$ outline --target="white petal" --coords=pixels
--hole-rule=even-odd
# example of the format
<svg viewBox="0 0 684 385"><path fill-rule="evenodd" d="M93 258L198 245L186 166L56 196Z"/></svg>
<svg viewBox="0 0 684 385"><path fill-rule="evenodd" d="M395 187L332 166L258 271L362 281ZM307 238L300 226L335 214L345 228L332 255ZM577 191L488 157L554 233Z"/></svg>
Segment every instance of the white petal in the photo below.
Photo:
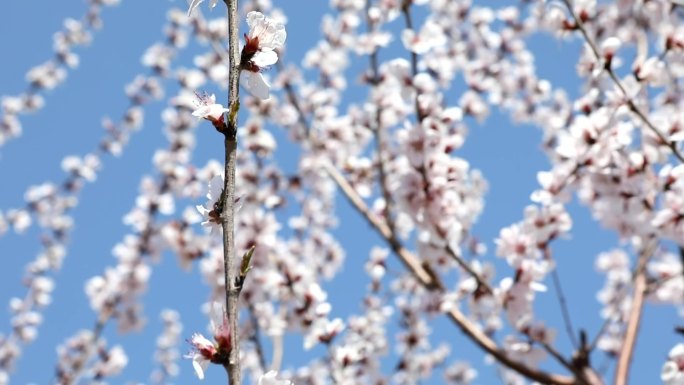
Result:
<svg viewBox="0 0 684 385"><path fill-rule="evenodd" d="M254 96L263 100L269 99L269 94L270 86L265 80L262 74L258 72L243 71L241 75L241 81L246 89Z"/></svg>
<svg viewBox="0 0 684 385"><path fill-rule="evenodd" d="M672 361L667 361L664 365L661 371L661 380L666 383L675 380L679 372L679 371L678 367L676 363Z"/></svg>
<svg viewBox="0 0 684 385"><path fill-rule="evenodd" d="M215 203L220 197L224 187L224 180L222 175L215 175L209 183L209 192L207 193L207 197L211 202L211 204Z"/></svg>
<svg viewBox="0 0 684 385"><path fill-rule="evenodd" d="M276 63L278 59L277 53L274 51L259 51L252 57L252 62L259 67L266 67L272 65Z"/></svg>
<svg viewBox="0 0 684 385"><path fill-rule="evenodd" d="M535 281L532 281L529 287L534 291L541 292L545 292L547 291L547 287L543 284Z"/></svg>
<svg viewBox="0 0 684 385"><path fill-rule="evenodd" d="M188 10L188 16L190 16L194 9L205 0L192 0Z"/></svg>
<svg viewBox="0 0 684 385"><path fill-rule="evenodd" d="M252 30L254 26L261 22L265 19L265 16L260 12L254 11L252 11L247 14L247 23L251 30L250 31L250 37L254 37L254 31Z"/></svg>
<svg viewBox="0 0 684 385"><path fill-rule="evenodd" d="M210 7L210 9L212 9L217 5L217 1L219 0L211 0Z"/></svg>
<svg viewBox="0 0 684 385"><path fill-rule="evenodd" d="M601 50L604 56L605 55L611 55L611 56L620 48L621 44L621 42L619 38L615 37L610 37L603 41L601 45Z"/></svg>
<svg viewBox="0 0 684 385"><path fill-rule="evenodd" d="M259 384L260 385L271 382L272 378L273 380L277 374L278 373L272 370L264 374L260 377L258 382Z"/></svg>
<svg viewBox="0 0 684 385"><path fill-rule="evenodd" d="M208 365L209 361L203 358L200 354L196 354L192 362L193 367L197 376L200 380L204 380L204 372L206 369Z"/></svg>
<svg viewBox="0 0 684 385"><path fill-rule="evenodd" d="M203 205L196 205L196 208L199 213L204 217L206 217L210 211L211 210L206 209Z"/></svg>

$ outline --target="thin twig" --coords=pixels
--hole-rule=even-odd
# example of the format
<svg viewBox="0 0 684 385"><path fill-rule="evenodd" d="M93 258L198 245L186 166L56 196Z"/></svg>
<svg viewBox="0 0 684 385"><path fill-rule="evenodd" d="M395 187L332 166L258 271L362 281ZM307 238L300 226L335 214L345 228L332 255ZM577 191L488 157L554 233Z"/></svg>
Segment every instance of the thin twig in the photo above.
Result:
<svg viewBox="0 0 684 385"><path fill-rule="evenodd" d="M228 361L226 368L230 385L241 385L241 371L239 359L239 344L238 319L239 313L238 306L240 290L237 280L238 276L237 265L235 261L234 216L236 156L237 148L237 114L239 107L239 87L240 61L238 27L238 11L237 0L224 0L227 7L227 12L229 36L229 74L228 111L224 133L225 157L225 170L223 204L223 209L221 215L221 221L223 232L224 262L224 273L226 296L226 306L231 345Z"/></svg>
<svg viewBox="0 0 684 385"><path fill-rule="evenodd" d="M399 252L403 247L396 235L395 223L392 217L392 208L393 200L390 191L386 168L387 162L384 156L384 145L385 141L381 118L382 114L382 107L378 105L375 115L375 125L372 129L375 136L376 151L378 159L378 168L380 188L385 202L383 213L384 221L378 219L376 227L381 224L386 228L384 232L390 244L395 252ZM370 56L371 83L373 88L377 87L377 82L379 78L378 57L378 49L375 49ZM338 172L334 166L330 165L329 173L338 181L338 186L342 187L346 182L344 176ZM368 14L368 9L370 6L370 1L366 1L367 13L367 20L369 32L372 32L371 18ZM358 210L366 204L360 199L359 202L353 203ZM435 274L430 270L425 272L429 276ZM353 189L348 192L356 192Z"/></svg>
<svg viewBox="0 0 684 385"><path fill-rule="evenodd" d="M376 107L375 116L375 126L371 128L375 136L375 143L378 162L379 184L385 202L383 214L388 225L392 231L393 236L396 232L392 215L392 200L387 177L386 166L387 164L384 155L383 147L385 143L383 127L382 126L382 116L383 110L382 106L379 102ZM378 47L369 55L370 75L370 83L373 89L377 88L377 84L379 80L378 57ZM366 19L369 34L373 32L372 20L369 13L370 5L370 0L366 0Z"/></svg>
<svg viewBox="0 0 684 385"><path fill-rule="evenodd" d="M575 365L574 365L552 346L546 342L539 341L535 341L544 348L544 350L552 356L565 367L570 371L574 373L578 376L581 376L581 374Z"/></svg>
<svg viewBox="0 0 684 385"><path fill-rule="evenodd" d="M478 285L477 290L482 294L492 294L493 290L489 283L484 280L463 258L454 248L447 244L444 249L451 258L457 262L457 264L471 276L474 278Z"/></svg>
<svg viewBox="0 0 684 385"><path fill-rule="evenodd" d="M260 368L264 374L268 369L265 360L264 350L261 343L260 328L254 307L251 301L247 301L248 305L248 309L250 317L250 321L252 324L252 334L250 335L250 339L254 345L257 355Z"/></svg>
<svg viewBox="0 0 684 385"><path fill-rule="evenodd" d="M608 329L609 325L614 321L610 318L606 318L602 324L598 332L589 345L590 346L586 349L591 352L592 351L597 347L598 343L603 335Z"/></svg>
<svg viewBox="0 0 684 385"><path fill-rule="evenodd" d="M633 278L634 285L632 301L624 339L617 363L614 385L627 385L633 352L638 334L645 296L645 291L647 287L646 270L646 265L650 257L655 250L658 242L652 238L640 253L637 263Z"/></svg>
<svg viewBox="0 0 684 385"><path fill-rule="evenodd" d="M680 260L680 264L681 263L683 267L684 265L684 247L680 246L678 248L678 252ZM684 268L682 268L682 274L684 274Z"/></svg>
<svg viewBox="0 0 684 385"><path fill-rule="evenodd" d="M75 362L72 367L72 371L69 373L61 373L59 366L55 372L56 379L52 382L67 385L74 384L78 382L83 371L86 365L91 359L93 352L96 348L104 330L105 325L111 317L111 312L99 317L94 326L90 337L90 341L87 345L86 351L81 359Z"/></svg>
<svg viewBox="0 0 684 385"><path fill-rule="evenodd" d="M553 282L560 307L566 331L570 339L573 346L576 350L579 349L579 345L575 335L574 328L570 316L567 303L566 298L563 291L558 273L556 269L552 269L552 274Z"/></svg>
<svg viewBox="0 0 684 385"><path fill-rule="evenodd" d="M499 348L493 340L483 332L481 328L473 323L459 310L455 308L447 312L448 317L461 329L468 338L485 351L493 356L498 362L507 367L534 381L544 384L555 385L593 385L580 378L568 377L546 372L535 368L530 367L521 362L515 360L505 351Z"/></svg>
<svg viewBox="0 0 684 385"><path fill-rule="evenodd" d="M284 352L284 347L283 334L279 333L272 337L272 356L270 369L273 370L279 371L281 366ZM279 316L283 320L286 316L286 312L287 312L285 308L281 308Z"/></svg>
<svg viewBox="0 0 684 385"><path fill-rule="evenodd" d="M604 66L604 69L609 75L624 97L629 108L659 139L665 145L669 148L680 162L684 162L684 156L679 151L675 142L668 140L653 124L643 112L637 106L632 97L629 96L624 86L611 66ZM577 27L596 58L600 62L602 57L596 44L589 35L583 21L578 17L571 4L570 0L563 0L570 13L574 20Z"/></svg>

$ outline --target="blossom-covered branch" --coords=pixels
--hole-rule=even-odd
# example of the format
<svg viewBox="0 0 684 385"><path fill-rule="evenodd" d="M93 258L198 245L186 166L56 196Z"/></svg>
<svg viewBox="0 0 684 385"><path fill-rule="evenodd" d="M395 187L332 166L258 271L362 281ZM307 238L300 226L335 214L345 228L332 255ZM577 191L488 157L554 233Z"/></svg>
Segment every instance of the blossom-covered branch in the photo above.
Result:
<svg viewBox="0 0 684 385"><path fill-rule="evenodd" d="M102 28L102 21L100 17L103 6L114 6L119 4L121 0L88 0L87 10L79 20L68 18L64 20L63 29L53 34L53 45L54 57L43 63L30 69L26 75L26 79L29 83L27 89L17 96L0 96L0 104L2 111L0 118L0 147L10 140L22 134L22 125L18 117L22 114L33 113L43 108L45 102L41 93L52 89L65 82L69 69L75 69L79 63L79 55L72 51L75 47L91 44L93 31Z"/></svg>

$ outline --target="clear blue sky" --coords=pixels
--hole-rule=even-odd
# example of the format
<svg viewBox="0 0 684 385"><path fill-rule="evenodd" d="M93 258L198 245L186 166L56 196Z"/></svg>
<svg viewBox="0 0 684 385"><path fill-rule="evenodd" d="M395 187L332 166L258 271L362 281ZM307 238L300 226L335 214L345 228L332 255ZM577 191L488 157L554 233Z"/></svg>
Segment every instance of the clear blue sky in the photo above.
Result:
<svg viewBox="0 0 684 385"><path fill-rule="evenodd" d="M21 117L25 134L0 149L0 210L23 206L23 194L28 186L50 181L57 183L64 178L59 165L65 154L83 155L95 148L103 135L100 121L105 115L117 120L128 104L122 87L145 69L139 60L146 47L163 37L161 29L168 8L185 6L184 0L123 0L119 6L103 10L104 28L95 32L92 45L77 50L82 62L77 70L69 72L67 83L45 94L46 107L37 114ZM150 159L156 149L166 147L159 115L164 103L155 103L147 108L144 129L133 137L122 158L105 157L97 183L86 186L73 216L77 219L63 269L56 277L57 285L52 305L47 308L37 341L26 348L10 383L48 383L53 377L56 358L55 347L81 328L89 328L96 321L83 290L84 282L115 262L110 250L128 231L120 219L132 208L141 176L154 170ZM483 172L490 185L485 210L473 232L489 245L490 257L494 251L493 241L501 228L521 219L523 207L529 203L529 195L536 187L536 172L547 169L548 163L540 148L540 129L511 123L505 114L495 111L484 124L470 123L471 133L464 149L458 154ZM155 267L149 291L144 300L149 327L141 333L119 336L112 324L104 332L111 344L122 344L129 356L129 367L110 383L149 382L156 336L161 326L158 315L164 307L181 311L185 337L205 329L206 321L198 311L208 292L196 270L188 274L178 269L175 257L167 256ZM3 58L0 67L0 95L14 95L25 89L24 75L28 69L51 57L52 35L67 17L80 18L86 8L83 0L46 2L11 1L4 4L0 33L0 46ZM556 242L554 250L575 325L587 329L592 337L601 325L595 294L604 282L593 270L595 256L617 245L616 237L592 222L586 208L571 204L574 222L571 239ZM333 314L342 316L358 309L365 282L357 279L368 250L379 241L370 231L358 231L368 225L341 199L338 238L347 248L347 264L341 276L325 284L334 307ZM642 327L644 334L638 341L632 384L658 383L660 368L669 349L676 341L671 327L678 321L674 309L647 305ZM0 273L0 333L9 331L7 303L12 296L24 295L21 279L24 267L40 250L39 231L35 228L22 235L8 234L0 238L0 257L4 263ZM540 35L529 42L535 51L539 75L568 90L571 96L580 92L574 66L580 45L576 42L559 42ZM289 18L286 62L300 64L303 53L318 37L320 15L326 2L273 0L275 5L285 9ZM452 358L468 358L479 370L478 385L500 384L492 369L482 366L483 357L453 326L437 318L432 342L453 341ZM569 343L563 331L556 299L552 291L539 297L535 313L557 327L560 351L569 352ZM214 130L209 125L199 132L196 165L212 157L222 159L222 149L208 144ZM308 356L301 353L301 339L289 338L285 366L303 364ZM197 383L189 361L183 361L177 383L188 384ZM224 382L223 371L213 367L208 374L209 381ZM280 156L288 157L288 145L283 143ZM508 270L503 263L496 261L500 274ZM181 352L189 352L189 345L182 344ZM451 94L448 99L456 102L458 94ZM194 43L189 52L199 52ZM428 383L442 383L438 377ZM350 83L358 76L352 72ZM284 134L276 135L284 142Z"/></svg>

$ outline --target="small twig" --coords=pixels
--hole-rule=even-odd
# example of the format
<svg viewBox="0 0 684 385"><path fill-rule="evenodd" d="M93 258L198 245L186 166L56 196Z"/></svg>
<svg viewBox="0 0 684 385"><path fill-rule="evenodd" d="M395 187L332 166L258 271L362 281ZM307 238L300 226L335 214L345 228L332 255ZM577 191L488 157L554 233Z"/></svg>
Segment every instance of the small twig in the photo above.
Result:
<svg viewBox="0 0 684 385"><path fill-rule="evenodd" d="M680 162L684 162L684 156L679 151L675 142L669 140L659 131L642 111L638 107L632 98L627 92L624 86L611 66L608 65L603 68L609 75L624 97L629 108L659 139L665 145L669 148ZM583 36L585 41L588 45L598 61L602 61L602 57L596 44L589 35L583 21L576 14L569 0L563 0L574 20L577 27Z"/></svg>
<svg viewBox="0 0 684 385"><path fill-rule="evenodd" d="M82 359L74 363L71 373L61 373L58 366L56 373L56 380L53 382L66 385L76 384L79 380L81 373L92 356L93 350L97 347L97 343L100 339L104 330L105 325L111 317L111 312L100 316L94 325L87 351L84 355Z"/></svg>
<svg viewBox="0 0 684 385"><path fill-rule="evenodd" d="M282 360L284 352L284 346L283 337L282 333L273 336L272 341L273 348L271 364L270 369L279 371L282 364ZM286 310L282 307L280 317L284 319Z"/></svg>
<svg viewBox="0 0 684 385"><path fill-rule="evenodd" d="M461 329L468 338L485 351L490 354L501 364L511 369L532 380L543 384L556 385L594 385L586 382L581 378L573 378L546 372L526 365L509 356L507 352L499 348L493 340L478 326L472 323L460 310L453 309L447 312L448 317Z"/></svg>
<svg viewBox="0 0 684 385"><path fill-rule="evenodd" d="M410 12L410 7L413 1L409 0L403 0L401 9L404 16L405 23L407 30L414 30L411 13ZM417 62L418 58L415 52L411 51L411 67L413 76L417 75Z"/></svg>
<svg viewBox="0 0 684 385"><path fill-rule="evenodd" d="M387 178L386 163L384 156L383 146L385 142L381 116L382 118L383 109L381 104L377 104L375 114L375 126L371 128L375 136L375 142L378 161L379 184L385 203L383 213L385 219L393 234L395 234L394 223L392 216L392 199ZM378 55L378 47L369 55L370 75L370 83L374 90L377 86L379 78ZM372 34L373 30L372 21L369 13L371 1L366 0L366 20L368 27L368 32Z"/></svg>
<svg viewBox="0 0 684 385"><path fill-rule="evenodd" d="M256 318L254 307L251 301L247 301L247 306L250 318L250 322L252 323L253 332L250 336L250 339L254 345L257 355L260 368L263 373L267 372L268 370L265 359L265 355L261 341L260 332L260 328L257 317Z"/></svg>
<svg viewBox="0 0 684 385"><path fill-rule="evenodd" d="M680 246L678 248L680 260L680 264L681 263L683 268L682 269L682 274L684 274L684 247Z"/></svg>
<svg viewBox="0 0 684 385"><path fill-rule="evenodd" d="M586 349L591 352L595 349L600 339L608 328L608 326L614 321L610 318L606 318L600 328L599 331L593 339L589 345L590 346Z"/></svg>
<svg viewBox="0 0 684 385"><path fill-rule="evenodd" d="M546 352L552 356L567 369L574 374L579 377L582 375L578 368L574 365L552 346L546 342L534 341L543 347Z"/></svg>
<svg viewBox="0 0 684 385"><path fill-rule="evenodd" d="M570 339L573 346L576 350L580 348L577 340L575 334L568 308L566 298L563 291L558 273L556 269L552 269L552 274L553 282L555 290L561 310L566 331Z"/></svg>
<svg viewBox="0 0 684 385"><path fill-rule="evenodd" d="M477 289L480 293L485 294L492 294L493 290L489 283L484 280L464 259L458 252L451 247L452 246L447 245L444 249L451 258L456 261L459 266L475 279L478 285Z"/></svg>

